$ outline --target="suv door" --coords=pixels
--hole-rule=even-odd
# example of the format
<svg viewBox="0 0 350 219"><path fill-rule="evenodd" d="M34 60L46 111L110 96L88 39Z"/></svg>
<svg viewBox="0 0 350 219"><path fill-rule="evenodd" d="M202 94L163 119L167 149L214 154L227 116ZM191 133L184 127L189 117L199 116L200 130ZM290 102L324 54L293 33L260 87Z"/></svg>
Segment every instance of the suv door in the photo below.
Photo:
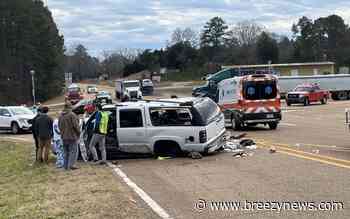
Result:
<svg viewBox="0 0 350 219"><path fill-rule="evenodd" d="M126 109L118 109L118 117L117 115L118 127L117 132L119 144L119 150L124 152L131 153L152 153L148 145L148 139L146 135L145 121L144 116L143 110L134 108L128 108Z"/></svg>
<svg viewBox="0 0 350 219"><path fill-rule="evenodd" d="M11 120L12 118L10 113L8 109L2 108L0 108L0 128L4 128L8 129L11 128Z"/></svg>

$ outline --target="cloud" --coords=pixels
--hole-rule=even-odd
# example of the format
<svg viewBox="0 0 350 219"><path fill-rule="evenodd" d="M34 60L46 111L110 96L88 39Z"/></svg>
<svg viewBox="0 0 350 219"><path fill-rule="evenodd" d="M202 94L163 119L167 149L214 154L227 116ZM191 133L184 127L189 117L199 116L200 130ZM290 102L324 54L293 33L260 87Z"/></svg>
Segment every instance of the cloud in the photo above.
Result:
<svg viewBox="0 0 350 219"><path fill-rule="evenodd" d="M264 26L270 31L281 34L290 35L291 26L302 16L307 16L313 19L335 13L341 15L348 24L350 20L350 3L346 0L336 0L330 1L318 0L224 0L112 0L48 0L48 5L61 32L64 36L67 47L80 43L84 44L93 55L98 55L104 50L111 50L121 48L159 48L164 47L172 31L177 27L191 27L199 32L206 22L214 16L221 16L230 26L242 20L253 20Z"/></svg>

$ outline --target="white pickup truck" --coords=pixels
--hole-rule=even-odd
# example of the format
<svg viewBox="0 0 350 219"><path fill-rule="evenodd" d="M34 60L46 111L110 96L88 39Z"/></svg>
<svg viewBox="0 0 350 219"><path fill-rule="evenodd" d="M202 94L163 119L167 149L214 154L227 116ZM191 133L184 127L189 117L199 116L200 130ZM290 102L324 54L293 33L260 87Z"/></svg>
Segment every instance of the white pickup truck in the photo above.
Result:
<svg viewBox="0 0 350 219"><path fill-rule="evenodd" d="M115 105L106 105L102 110L110 112L110 119L106 143L107 154L110 158L113 154L120 153L166 155L175 155L191 152L211 153L222 148L224 144L224 137L225 131L224 116L221 112L219 107L209 98L177 98L173 99L150 101L126 102ZM92 115L84 127L84 136L85 146L89 143L94 125L94 115Z"/></svg>
<svg viewBox="0 0 350 219"><path fill-rule="evenodd" d="M138 100L142 99L142 92L141 85L140 81L136 80L116 80L115 83L115 90L116 98L121 100L122 101L126 101L138 99Z"/></svg>

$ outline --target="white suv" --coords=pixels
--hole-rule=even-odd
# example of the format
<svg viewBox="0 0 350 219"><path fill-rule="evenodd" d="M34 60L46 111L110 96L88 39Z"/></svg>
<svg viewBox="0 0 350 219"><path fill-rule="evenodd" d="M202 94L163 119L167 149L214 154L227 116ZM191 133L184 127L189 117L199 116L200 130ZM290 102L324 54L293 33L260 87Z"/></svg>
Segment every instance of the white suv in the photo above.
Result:
<svg viewBox="0 0 350 219"><path fill-rule="evenodd" d="M210 98L181 98L174 99L151 101L125 102L115 106L111 105L104 106L104 110L110 112L110 121L106 142L106 146L108 153L117 153L117 151L125 153L151 154L162 155L171 155L183 153L194 152L211 153L223 147L225 130L224 120L224 116L217 105ZM85 144L88 145L94 125L94 115L87 122L85 126Z"/></svg>
<svg viewBox="0 0 350 219"><path fill-rule="evenodd" d="M3 130L8 130L12 131L13 134L17 134L21 131L27 131L31 130L31 126L30 121L31 120L35 117L35 114L29 109L25 107L17 106L9 107L11 106L7 107L0 107L0 129Z"/></svg>

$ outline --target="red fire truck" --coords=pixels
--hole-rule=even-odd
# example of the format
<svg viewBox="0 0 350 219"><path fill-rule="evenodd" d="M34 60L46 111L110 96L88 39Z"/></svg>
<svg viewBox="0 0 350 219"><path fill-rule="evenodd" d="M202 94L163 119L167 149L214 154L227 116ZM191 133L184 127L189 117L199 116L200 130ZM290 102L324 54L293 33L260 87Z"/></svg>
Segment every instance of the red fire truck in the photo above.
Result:
<svg viewBox="0 0 350 219"><path fill-rule="evenodd" d="M268 125L270 129L276 129L281 119L281 104L278 84L278 80L275 76L266 74L259 74L257 75L252 75L227 79L222 81L218 85L217 101L225 115L225 121L231 125L234 130L239 130L247 126L254 126L260 124Z"/></svg>

